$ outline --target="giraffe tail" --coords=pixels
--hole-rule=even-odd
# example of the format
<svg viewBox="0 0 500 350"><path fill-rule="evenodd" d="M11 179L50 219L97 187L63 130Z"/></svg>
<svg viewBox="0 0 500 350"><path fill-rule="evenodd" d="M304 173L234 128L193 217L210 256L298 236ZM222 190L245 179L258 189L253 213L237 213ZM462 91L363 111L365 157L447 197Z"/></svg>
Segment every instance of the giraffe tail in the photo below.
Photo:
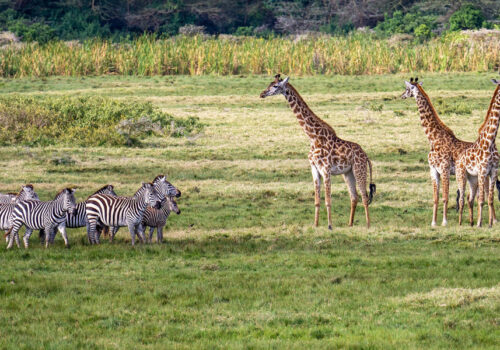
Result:
<svg viewBox="0 0 500 350"><path fill-rule="evenodd" d="M459 200L460 192L457 188L456 204L456 212L459 212ZM497 189L499 185L499 182L497 179ZM499 193L499 197L500 199L500 195Z"/></svg>
<svg viewBox="0 0 500 350"><path fill-rule="evenodd" d="M372 204L371 203L376 192L376 185L373 183L372 178L372 164L370 160L368 158L367 162L369 167L370 176L369 193L368 204Z"/></svg>
<svg viewBox="0 0 500 350"><path fill-rule="evenodd" d="M500 182L497 177L496 182L496 187L498 191L498 198L500 202Z"/></svg>

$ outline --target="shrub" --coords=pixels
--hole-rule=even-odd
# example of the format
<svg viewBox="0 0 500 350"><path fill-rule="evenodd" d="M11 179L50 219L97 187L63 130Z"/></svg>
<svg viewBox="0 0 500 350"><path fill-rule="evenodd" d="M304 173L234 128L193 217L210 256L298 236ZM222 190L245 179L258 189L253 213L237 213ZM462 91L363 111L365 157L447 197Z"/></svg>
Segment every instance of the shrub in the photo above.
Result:
<svg viewBox="0 0 500 350"><path fill-rule="evenodd" d="M395 11L390 19L386 13L384 21L379 23L375 28L377 31L391 35L400 33L413 34L417 35L416 30L420 27L419 31L421 35L423 29L428 33L428 37L430 37L431 30L436 27L436 16L425 15L421 13L407 13L403 15L403 11ZM421 26L425 24L425 28Z"/></svg>
<svg viewBox="0 0 500 350"><path fill-rule="evenodd" d="M51 27L45 24L38 22L31 24L22 19L18 19L9 23L8 30L15 33L16 35L20 36L23 41L30 42L36 41L42 44L46 43L52 40L56 37L55 32Z"/></svg>
<svg viewBox="0 0 500 350"><path fill-rule="evenodd" d="M0 144L50 145L59 144L88 146L111 145L139 145L141 140L149 136L181 136L200 131L204 128L197 118L180 119L162 112L150 103L127 103L101 97L58 97L42 98L18 96L14 97L0 97ZM178 128L182 128L182 132L178 132Z"/></svg>
<svg viewBox="0 0 500 350"><path fill-rule="evenodd" d="M455 30L472 29L477 29L482 27L485 20L484 16L481 11L481 10L470 4L465 4L457 11L450 17L449 22L450 26L450 30L455 31Z"/></svg>
<svg viewBox="0 0 500 350"><path fill-rule="evenodd" d="M424 41L430 38L432 35L431 29L425 24L421 23L414 31L415 37L420 41Z"/></svg>

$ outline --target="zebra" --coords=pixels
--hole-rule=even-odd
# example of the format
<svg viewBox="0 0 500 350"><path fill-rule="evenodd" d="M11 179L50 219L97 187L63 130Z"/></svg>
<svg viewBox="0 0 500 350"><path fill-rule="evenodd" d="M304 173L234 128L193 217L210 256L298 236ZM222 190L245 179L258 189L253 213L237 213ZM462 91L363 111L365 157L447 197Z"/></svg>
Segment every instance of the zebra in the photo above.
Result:
<svg viewBox="0 0 500 350"><path fill-rule="evenodd" d="M155 188L162 198L162 204L167 197L177 197L177 198L181 196L181 192L174 186L166 180L167 176L163 174L159 174L161 175L156 176L152 182ZM111 230L110 241L112 242L117 231L118 231L119 227L112 227ZM105 236L109 234L109 227L105 225L103 232ZM98 231L98 239L100 239L100 233L102 232Z"/></svg>
<svg viewBox="0 0 500 350"><path fill-rule="evenodd" d="M13 203L15 200L18 194L10 192L5 194L1 193L0 194L0 204L6 204Z"/></svg>
<svg viewBox="0 0 500 350"><path fill-rule="evenodd" d="M85 209L86 205L86 201L76 203L76 209L73 215L66 213L66 228L78 228L87 226L87 217ZM114 191L113 185L109 184L104 186L96 191L91 195L100 194L107 194L113 196L118 196ZM50 242L53 243L55 236L56 232L55 230L50 238ZM103 229L100 226L99 229ZM89 234L87 231L87 235Z"/></svg>
<svg viewBox="0 0 500 350"><path fill-rule="evenodd" d="M161 174L161 175L156 176L152 183L154 184L155 188L159 193L164 195L166 197L174 197L174 196L178 198L181 196L181 192L174 186L169 182L165 179L167 179L166 175Z"/></svg>
<svg viewBox="0 0 500 350"><path fill-rule="evenodd" d="M89 232L90 244L99 244L99 237L96 231L96 226L99 221L108 226L113 227L111 241L113 240L117 227L128 226L131 235L132 245L135 245L135 235L138 234L140 239L144 241L142 233L137 231L137 227L141 224L144 213L148 205L158 208L160 208L163 197L155 188L154 183L143 183L137 192L131 197L118 197L102 194L97 194L89 197L86 203L87 224Z"/></svg>
<svg viewBox="0 0 500 350"><path fill-rule="evenodd" d="M143 237L146 227L150 227L149 236L148 242L151 242L153 234L155 227L157 230L157 243L162 243L163 239L163 229L170 214L170 212L174 212L179 216L180 212L176 202L173 197L167 197L167 200L160 209L156 209L151 207L147 207L141 225L139 229L142 233Z"/></svg>
<svg viewBox="0 0 500 350"><path fill-rule="evenodd" d="M26 231L23 237L24 246L28 249L29 239L34 229L44 229L45 233L45 246L48 247L52 232L57 228L62 234L66 247L69 247L66 231L66 212L73 213L76 208L76 203L74 195L75 190L70 188L65 188L58 193L53 201L34 201L32 200L20 202L15 206L12 221L12 226L9 232L10 236L9 243L7 247L9 250L12 246L15 239L16 244L19 248L19 230L23 224L26 226Z"/></svg>
<svg viewBox="0 0 500 350"><path fill-rule="evenodd" d="M5 194L0 194L0 204L4 204L17 203L24 200L39 200L38 196L34 190L33 186L32 184L28 184L23 186L22 185L21 191L18 193L12 193L12 192Z"/></svg>
<svg viewBox="0 0 500 350"><path fill-rule="evenodd" d="M38 196L34 190L33 185L29 184L22 187L20 192L13 197L9 202L5 203L0 203L0 230L8 231L12 226L12 217L13 211L17 203L26 200L39 200ZM8 237L6 233L5 238L8 243Z"/></svg>

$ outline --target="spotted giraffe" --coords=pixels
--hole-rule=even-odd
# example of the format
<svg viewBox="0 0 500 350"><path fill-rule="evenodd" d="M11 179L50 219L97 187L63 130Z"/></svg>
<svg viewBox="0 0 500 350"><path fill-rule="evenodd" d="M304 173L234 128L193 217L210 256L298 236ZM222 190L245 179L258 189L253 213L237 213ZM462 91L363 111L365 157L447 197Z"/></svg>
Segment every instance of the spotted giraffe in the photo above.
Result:
<svg viewBox="0 0 500 350"><path fill-rule="evenodd" d="M284 95L295 115L300 125L310 139L311 147L308 158L311 166L315 193L315 226L318 226L319 220L321 178L323 178L325 189L325 200L328 218L328 228L332 230L331 205L331 175L343 175L349 191L351 202L351 209L349 221L349 226L353 225L354 216L358 198L356 187L359 187L365 211L367 227L371 226L368 207L377 188L372 181L372 164L365 152L358 144L340 139L332 127L324 121L315 115L289 81L289 76L283 80L278 73L274 79L260 95L261 98L280 94ZM367 167L369 167L370 177L370 194L368 195L366 187L367 179Z"/></svg>
<svg viewBox="0 0 500 350"><path fill-rule="evenodd" d="M465 185L466 181L470 182L476 182L478 191L478 214L477 225L479 228L482 224L482 209L485 193L488 192L489 223L490 228L496 220L493 203L494 191L494 186L497 181L498 165L498 154L495 142L499 124L500 116L500 82L492 78L492 82L497 85L490 104L485 122L481 125L479 136L472 146L466 149L461 155L457 162L456 171L457 180L459 187L459 224L462 224L462 217L464 201ZM473 208L469 203L469 213L471 226L473 224ZM474 198L475 194L472 190L469 199Z"/></svg>
<svg viewBox="0 0 500 350"><path fill-rule="evenodd" d="M422 126L430 144L430 150L428 156L428 161L430 169L430 174L433 186L433 207L432 226L436 226L439 200L439 189L442 182L443 214L442 226L447 226L447 213L449 197L449 185L450 175L455 175L455 164L461 155L465 150L473 145L473 143L461 140L456 137L451 129L442 122L432 104L429 97L422 87L422 82L418 82L418 78L411 78L409 82L405 81L406 89L400 98L404 99L414 97L416 100ZM469 184L471 188L471 196L469 199L469 205L473 205L476 190L477 186L472 179ZM500 158L495 146L494 152L497 165Z"/></svg>

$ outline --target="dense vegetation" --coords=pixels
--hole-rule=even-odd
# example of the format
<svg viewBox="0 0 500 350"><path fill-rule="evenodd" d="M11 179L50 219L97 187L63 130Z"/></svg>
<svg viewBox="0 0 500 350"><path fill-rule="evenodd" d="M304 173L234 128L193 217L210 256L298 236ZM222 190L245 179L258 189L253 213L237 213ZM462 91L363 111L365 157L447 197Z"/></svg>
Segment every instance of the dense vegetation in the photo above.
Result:
<svg viewBox="0 0 500 350"><path fill-rule="evenodd" d="M159 110L150 103L129 103L96 96L88 97L51 97L47 98L16 96L1 96L0 101L0 145L49 145L54 144L87 146L104 145L139 145L141 140L149 136L176 136L187 135L201 130L203 126L194 116L186 119L176 118Z"/></svg>
<svg viewBox="0 0 500 350"><path fill-rule="evenodd" d="M459 34L451 34L444 37L431 40L425 45L404 41L378 39L364 35L341 37L320 36L299 40L288 38L263 39L248 37L237 40L232 38L222 39L184 36L158 40L153 36L144 36L129 44L114 44L105 40L89 40L80 45L68 45L63 42L55 42L45 45L29 44L20 48L8 47L0 51L0 76L13 77L64 75L80 76L109 74L132 75L190 75L213 74L223 75L252 74L273 74L280 72L295 75L320 74L330 75L334 74L353 75L424 71L437 72L460 71L490 71L497 68L500 56L500 39L487 37L478 39Z"/></svg>
<svg viewBox="0 0 500 350"><path fill-rule="evenodd" d="M350 1L318 0L210 0L206 1L194 0L77 0L50 1L34 0L0 0L0 29L14 32L25 41L46 42L53 39L69 40L76 39L82 40L96 36L123 40L147 32L167 36L195 31L205 31L211 34L225 33L264 36L279 34L293 34L311 31L333 34L344 34L358 27L376 28L380 34L399 32L414 34L421 39L425 39L437 32L494 26L500 15L500 3L493 1L483 0L475 1L471 4L462 1L414 0L397 1L393 0Z"/></svg>
<svg viewBox="0 0 500 350"><path fill-rule="evenodd" d="M259 100L259 94L272 79L260 76L185 76L145 77L119 76L0 79L3 94L38 99L41 105L56 96L69 100L102 96L139 105L149 102L169 115L198 117L205 126L203 133L191 138L166 138L162 147L145 147L0 146L1 192L18 190L22 184L31 182L44 201L66 186L77 186L76 197L81 201L102 185L112 183L119 195L132 195L140 183L164 172L183 193L178 203L182 213L169 218L165 244L131 246L127 229L120 229L116 243L88 246L84 229L68 230L72 249L65 249L60 234L52 248L43 249L33 234L30 250L0 248L0 349L197 349L240 349L244 348L313 349L349 348L354 349L498 349L500 302L500 234L498 223L493 229L460 226L451 200L448 227L431 228L432 189L427 162L428 143L421 125L414 99L400 100L407 74L365 76L293 76L289 79L312 109L334 127L339 137L358 142L372 159L377 193L371 206L372 228L366 230L362 206L358 206L354 228L347 227L350 203L343 177L332 178L333 232L326 229L326 209L322 200L319 229L313 228L314 193L307 155L310 143L282 96ZM462 140L475 140L493 92L495 73L424 74L420 78L442 118ZM453 178L450 190L457 189Z"/></svg>

